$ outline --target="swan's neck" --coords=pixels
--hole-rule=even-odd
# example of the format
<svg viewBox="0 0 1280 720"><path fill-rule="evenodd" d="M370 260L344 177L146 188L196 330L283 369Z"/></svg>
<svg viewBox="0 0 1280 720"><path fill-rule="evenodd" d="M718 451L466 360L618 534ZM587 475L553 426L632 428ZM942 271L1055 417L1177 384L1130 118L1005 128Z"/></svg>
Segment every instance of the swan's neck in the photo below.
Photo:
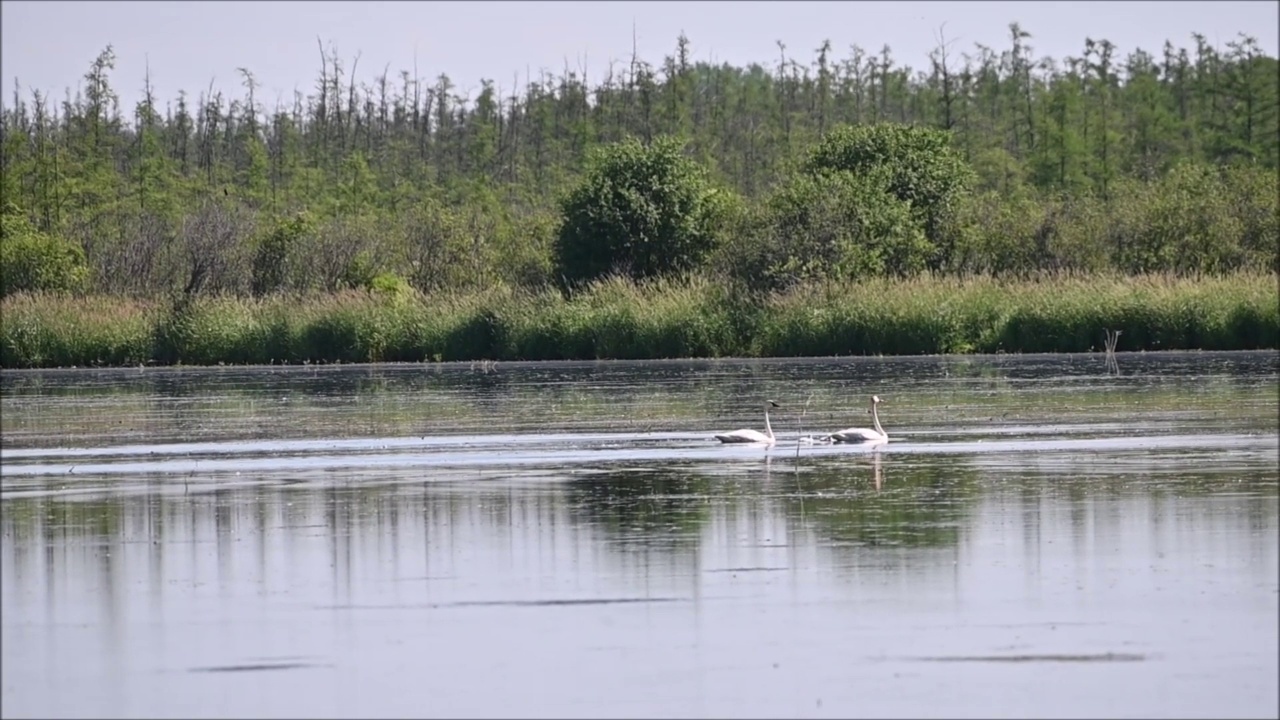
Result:
<svg viewBox="0 0 1280 720"><path fill-rule="evenodd" d="M877 407L877 403L872 403L872 407L871 409L873 417L873 423L876 431L882 435L887 437L887 433L883 429L878 419Z"/></svg>
<svg viewBox="0 0 1280 720"><path fill-rule="evenodd" d="M766 435L773 440L774 436L770 423L768 408L766 406L765 412Z"/></svg>

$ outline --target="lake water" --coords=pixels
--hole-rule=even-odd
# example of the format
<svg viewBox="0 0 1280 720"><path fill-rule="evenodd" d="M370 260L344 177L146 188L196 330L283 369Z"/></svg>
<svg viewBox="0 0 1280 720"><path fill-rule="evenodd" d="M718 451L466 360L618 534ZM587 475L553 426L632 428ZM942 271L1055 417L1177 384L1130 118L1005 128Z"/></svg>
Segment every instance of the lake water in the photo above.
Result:
<svg viewBox="0 0 1280 720"><path fill-rule="evenodd" d="M246 368L87 370L0 373L2 689L4 717L385 717L702 717L1277 717L1280 713L1279 359L1275 352L1119 355L1112 366L1102 355ZM875 392L890 443L876 447L800 444L797 437L869 424L868 397ZM763 430L766 398L783 405L769 417L779 442L772 447L720 445L713 433L746 427Z"/></svg>

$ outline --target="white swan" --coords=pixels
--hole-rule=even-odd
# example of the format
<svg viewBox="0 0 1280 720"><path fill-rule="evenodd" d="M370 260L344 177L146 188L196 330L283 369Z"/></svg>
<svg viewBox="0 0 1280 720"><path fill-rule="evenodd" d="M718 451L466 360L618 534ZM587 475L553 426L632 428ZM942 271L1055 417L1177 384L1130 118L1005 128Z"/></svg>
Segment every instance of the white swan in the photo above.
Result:
<svg viewBox="0 0 1280 720"><path fill-rule="evenodd" d="M873 419L874 429L864 428L847 428L830 434L828 438L832 441L838 443L860 443L883 442L888 441L888 436L881 426L878 418L877 405L883 401L877 396L873 395L871 399L871 412Z"/></svg>
<svg viewBox="0 0 1280 720"><path fill-rule="evenodd" d="M715 435L715 438L723 443L760 443L772 445L776 442L769 420L769 407L782 409L780 405L771 400L767 400L764 407L766 434L753 429L741 429L726 433Z"/></svg>

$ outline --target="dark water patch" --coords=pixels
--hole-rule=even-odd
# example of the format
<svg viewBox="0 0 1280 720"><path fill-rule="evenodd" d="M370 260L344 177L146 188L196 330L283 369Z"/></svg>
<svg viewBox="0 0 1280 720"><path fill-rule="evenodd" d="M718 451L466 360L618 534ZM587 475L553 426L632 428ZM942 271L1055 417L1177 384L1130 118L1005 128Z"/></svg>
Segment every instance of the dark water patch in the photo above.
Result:
<svg viewBox="0 0 1280 720"><path fill-rule="evenodd" d="M1042 662L1059 663L1127 662L1140 662L1148 659L1146 655L1130 653L1102 653L1098 654L1041 654L966 656L939 656L907 657L901 659L922 662L965 662L1028 663Z"/></svg>
<svg viewBox="0 0 1280 720"><path fill-rule="evenodd" d="M390 605L344 605L322 606L317 609L334 610L389 610L434 609L476 607L559 607L625 605L637 604L687 602L687 598L667 597L656 597L652 598L592 598L570 599L518 600L481 600L418 604Z"/></svg>
<svg viewBox="0 0 1280 720"><path fill-rule="evenodd" d="M251 663L219 666L199 667L190 668L189 672L198 673L227 673L252 672L300 669L324 667L333 667L329 665L301 662L272 662L268 663Z"/></svg>
<svg viewBox="0 0 1280 720"><path fill-rule="evenodd" d="M687 602L687 598L665 597L656 597L652 598L603 598L532 600L525 601L511 600L476 601L464 601L441 604L440 607L550 607L573 606L609 605L660 603L679 602Z"/></svg>

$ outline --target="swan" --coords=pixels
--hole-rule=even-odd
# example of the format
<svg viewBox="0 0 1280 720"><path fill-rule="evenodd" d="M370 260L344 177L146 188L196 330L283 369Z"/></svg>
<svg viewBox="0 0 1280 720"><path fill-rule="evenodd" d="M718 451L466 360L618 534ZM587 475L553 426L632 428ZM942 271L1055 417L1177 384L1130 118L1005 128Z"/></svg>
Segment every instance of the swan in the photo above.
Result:
<svg viewBox="0 0 1280 720"><path fill-rule="evenodd" d="M766 400L764 408L766 433L762 433L756 430L744 428L727 433L718 434L714 437L723 443L762 443L770 445L775 444L775 438L769 420L769 407L781 409L780 405L771 400Z"/></svg>
<svg viewBox="0 0 1280 720"><path fill-rule="evenodd" d="M878 396L873 395L871 399L871 412L873 419L874 429L864 428L848 428L832 433L828 437L832 442L841 443L857 443L884 442L888 440L888 436L881 426L878 418L877 405L883 402Z"/></svg>

